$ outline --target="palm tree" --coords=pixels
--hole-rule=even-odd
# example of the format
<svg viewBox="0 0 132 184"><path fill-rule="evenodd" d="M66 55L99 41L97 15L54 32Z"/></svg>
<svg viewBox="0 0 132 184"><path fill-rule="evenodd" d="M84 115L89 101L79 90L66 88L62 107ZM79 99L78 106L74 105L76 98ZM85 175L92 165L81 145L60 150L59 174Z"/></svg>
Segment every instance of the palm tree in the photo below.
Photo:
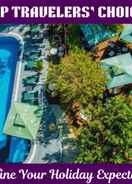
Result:
<svg viewBox="0 0 132 184"><path fill-rule="evenodd" d="M34 66L37 72L40 73L41 73L41 72L43 69L43 61L41 60L36 61L34 62Z"/></svg>

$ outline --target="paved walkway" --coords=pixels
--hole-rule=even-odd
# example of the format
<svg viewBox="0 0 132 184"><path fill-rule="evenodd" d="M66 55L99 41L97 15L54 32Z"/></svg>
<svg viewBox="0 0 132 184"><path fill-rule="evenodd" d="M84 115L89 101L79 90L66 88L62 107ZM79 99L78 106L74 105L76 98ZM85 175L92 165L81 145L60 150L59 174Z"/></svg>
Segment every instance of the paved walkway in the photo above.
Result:
<svg viewBox="0 0 132 184"><path fill-rule="evenodd" d="M43 120L38 133L37 139L34 143L33 141L32 147L29 154L27 160L26 159L25 163L49 163L68 162L73 162L74 159L76 154L78 153L78 151L75 139L69 137L69 130L66 123L64 116L64 112L62 111L58 105L51 105L47 104L47 100L45 98L44 115ZM61 121L61 129L56 128L58 129L54 132L49 134L48 127L50 123L55 121L56 119L56 126L59 127Z"/></svg>
<svg viewBox="0 0 132 184"><path fill-rule="evenodd" d="M31 149L27 159L26 159L25 163L41 163L54 162L58 162L60 157L59 155L60 153L61 146L61 142L58 136L60 132L56 131L54 135L52 134L51 136L48 130L49 123L50 123L57 120L52 109L49 105L45 95L43 95L43 117L38 134L37 139L33 142L32 143ZM43 85L44 89L45 87L45 83L47 79L48 69L48 57L49 43L48 38L43 38L43 47L42 56L44 63L43 75L41 76L40 81L40 85Z"/></svg>
<svg viewBox="0 0 132 184"><path fill-rule="evenodd" d="M75 141L68 137L68 129L66 125L65 116L64 112L61 109L58 105L49 105L45 95L44 93L43 98L43 117L42 121L40 125L40 129L39 129L37 138L32 144L30 152L27 158L24 163L50 163L65 162L63 161L68 162L72 161L74 157L77 152L76 145ZM48 38L43 38L43 49L42 56L44 63L43 75L41 77L40 82L43 86L44 90L45 88L45 83L47 79L48 71L48 58L49 42ZM53 133L49 132L49 125L52 123L56 123L56 129Z"/></svg>

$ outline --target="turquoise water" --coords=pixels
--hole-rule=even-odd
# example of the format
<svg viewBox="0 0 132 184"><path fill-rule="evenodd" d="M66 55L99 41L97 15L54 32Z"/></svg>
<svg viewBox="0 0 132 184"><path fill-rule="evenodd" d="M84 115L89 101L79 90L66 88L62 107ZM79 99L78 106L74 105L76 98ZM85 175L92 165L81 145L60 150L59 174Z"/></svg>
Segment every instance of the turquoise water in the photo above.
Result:
<svg viewBox="0 0 132 184"><path fill-rule="evenodd" d="M17 58L17 54L19 50L19 45L17 40L11 37L6 37L2 36L4 37L0 37L0 149L4 147L6 144L6 136L2 134L4 124L11 104L11 101L13 89L15 75L16 69Z"/></svg>
<svg viewBox="0 0 132 184"><path fill-rule="evenodd" d="M7 159L4 155L4 158L0 157L0 162L4 162L6 160L6 162L15 163L19 163L24 161L28 153L29 148L29 144L30 145L28 141L24 139L10 136L8 136L10 141L7 142L7 136L2 133L3 132L3 128L11 105L12 94L13 90L15 76L16 70L16 64L18 60L18 53L20 53L20 45L18 41L15 38L11 37L1 36L0 39L0 152L3 148L7 148L9 147L8 155Z"/></svg>

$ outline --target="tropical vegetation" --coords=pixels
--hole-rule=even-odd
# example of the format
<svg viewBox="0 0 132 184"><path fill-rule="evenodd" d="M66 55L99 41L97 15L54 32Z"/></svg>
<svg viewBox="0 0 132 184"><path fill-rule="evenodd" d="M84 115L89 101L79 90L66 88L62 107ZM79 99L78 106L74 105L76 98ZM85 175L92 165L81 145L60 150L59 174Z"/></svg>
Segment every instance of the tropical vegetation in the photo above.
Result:
<svg viewBox="0 0 132 184"><path fill-rule="evenodd" d="M126 97L121 96L117 96L110 99L105 106L102 104L99 105L97 104L94 109L92 109L91 113L88 108L88 115L91 115L89 121L87 121L87 126L84 127L86 128L81 128L80 131L80 135L78 141L78 146L80 150L80 154L78 156L75 161L77 163L93 163L102 162L123 163L128 162L132 160L132 104L128 103L125 98Z"/></svg>
<svg viewBox="0 0 132 184"><path fill-rule="evenodd" d="M43 70L43 61L41 60L36 61L34 62L34 66L35 70L39 73Z"/></svg>
<svg viewBox="0 0 132 184"><path fill-rule="evenodd" d="M109 30L119 33L122 31L124 26L122 25L124 24L114 24L110 25L106 25Z"/></svg>
<svg viewBox="0 0 132 184"><path fill-rule="evenodd" d="M79 49L76 49L62 59L60 64L58 65L51 65L49 69L48 82L49 83L55 84L56 88L55 90L58 95L60 95L60 103L66 105L66 106L73 103L71 102L77 101L83 106L87 106L88 104L95 103L96 98L97 99L101 99L103 96L103 92L105 88L106 79L105 79L103 70L102 69L99 63L95 62L91 55L91 54Z"/></svg>
<svg viewBox="0 0 132 184"><path fill-rule="evenodd" d="M52 92L54 92L59 100L60 105L65 109L68 122L70 128L72 127L76 133L76 136L78 144L79 153L75 160L75 163L91 163L104 162L121 163L132 162L132 96L127 97L122 95L107 98L107 100L104 100L104 93L106 86L107 81L104 72L99 63L94 61L94 54L80 49L78 45L79 45L79 38L76 34L77 39L69 39L70 48L72 48L69 54L62 58L60 64L56 65L50 64L48 78L47 82L47 86L53 86ZM118 24L106 26L107 29L120 33L123 29L123 25ZM67 28L68 32L75 32L79 34L76 30L80 30L75 26L69 25ZM70 37L75 34L69 34L69 38ZM59 27L58 29L63 30Z"/></svg>

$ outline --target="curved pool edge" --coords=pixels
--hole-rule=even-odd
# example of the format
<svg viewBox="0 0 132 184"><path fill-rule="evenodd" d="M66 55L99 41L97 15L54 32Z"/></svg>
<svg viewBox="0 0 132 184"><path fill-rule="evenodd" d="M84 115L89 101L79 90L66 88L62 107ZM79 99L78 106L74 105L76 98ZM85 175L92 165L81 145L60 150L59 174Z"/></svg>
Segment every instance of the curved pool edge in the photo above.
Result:
<svg viewBox="0 0 132 184"><path fill-rule="evenodd" d="M23 164L28 164L32 163L32 159L33 160L36 153L37 147L37 143L34 141L32 141L31 144L31 148L29 153L27 157L23 162Z"/></svg>
<svg viewBox="0 0 132 184"><path fill-rule="evenodd" d="M2 32L1 34L0 32L0 38L3 38L1 39L6 38L10 38L14 40L18 43L18 46L20 46L20 49L21 53L20 51L21 59L22 59L23 52L24 44L22 37L20 35L11 33L10 31L10 33L6 33ZM4 127L5 123L4 121L3 128L2 130L1 128L1 135L0 139L4 142L1 142L1 144L0 149L4 149L2 148L6 147L7 137L3 132ZM16 77L16 73L15 72L13 88L11 96L12 96L11 99L11 103L12 103L14 91L15 90L14 87ZM18 59L17 57L16 64L16 69L17 67ZM19 49L18 50L19 52Z"/></svg>
<svg viewBox="0 0 132 184"><path fill-rule="evenodd" d="M21 35L18 34L13 32L8 32L10 33L0 33L0 37L6 37L10 38L8 37L14 38L17 42L18 40L18 44L20 44L20 53L18 61L17 59L16 70L14 82L13 90L12 94L11 103L14 101L15 102L17 101L18 89L18 88L20 84L20 77L22 66L23 57L24 53L24 41ZM18 70L18 74L17 72Z"/></svg>
<svg viewBox="0 0 132 184"><path fill-rule="evenodd" d="M9 36L14 38L19 42L20 46L20 53L19 58L17 62L16 69L15 80L13 90L12 98L12 102L17 102L18 100L18 91L20 84L20 78L22 70L23 57L24 53L24 41L21 35L18 34L13 32L9 32L8 35Z"/></svg>
<svg viewBox="0 0 132 184"><path fill-rule="evenodd" d="M3 37L7 38L11 38L17 41L15 42L18 42L18 54L17 52L18 56L16 62L16 70L14 76L15 74L14 78L14 81L12 93L11 102L11 107L14 102L18 102L19 100L18 101L19 88L21 84L20 82L22 71L23 60L24 52L24 41L21 35L18 34L13 32L10 32L6 33L0 33L0 38ZM14 139L15 137L12 137L11 135L10 144L12 144L12 148L9 150L8 157L9 158L11 154L12 150L13 150L15 156L15 152L19 151L18 150L14 150L15 146ZM8 142L7 141L7 135L3 134L3 135L5 138L5 142ZM6 143L5 144L2 149L7 147L7 143ZM18 145L19 143L19 138L16 137L17 140L18 140ZM3 125L3 129L4 129L4 127L6 120ZM25 144L26 146L26 141L24 138L23 141L25 140ZM20 139L20 143L21 141L23 139ZM3 130L2 131L1 133L3 133ZM25 159L24 157L23 161ZM13 156L12 159L13 161ZM11 163L13 163L12 161ZM21 148L20 149L21 151Z"/></svg>

